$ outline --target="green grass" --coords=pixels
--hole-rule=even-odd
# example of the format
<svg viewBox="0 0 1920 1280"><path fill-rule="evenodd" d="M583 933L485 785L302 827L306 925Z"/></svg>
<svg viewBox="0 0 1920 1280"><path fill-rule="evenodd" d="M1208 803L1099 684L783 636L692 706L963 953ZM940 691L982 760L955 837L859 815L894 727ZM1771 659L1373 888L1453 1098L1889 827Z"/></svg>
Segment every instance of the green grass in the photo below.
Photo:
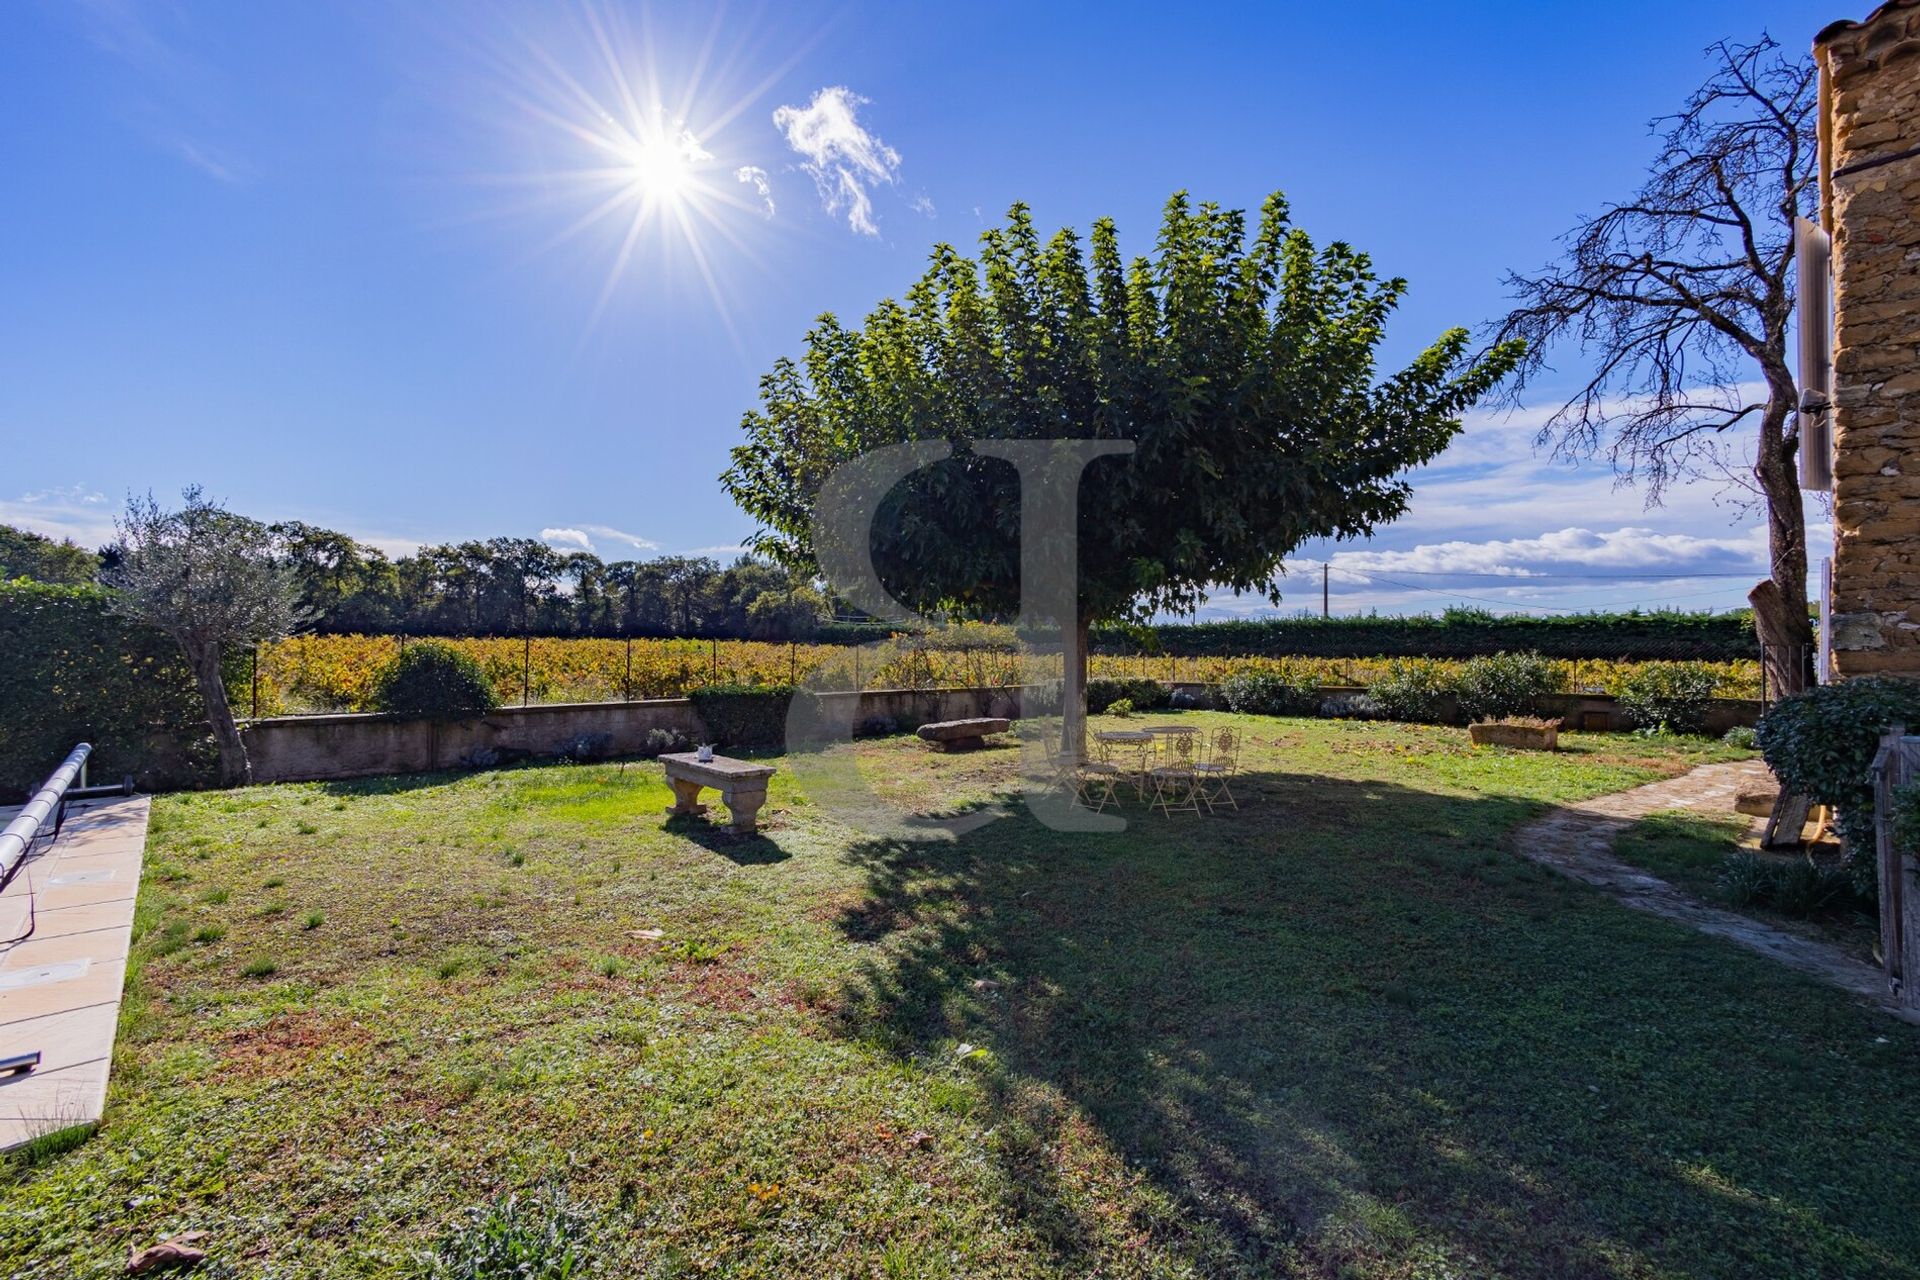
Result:
<svg viewBox="0 0 1920 1280"><path fill-rule="evenodd" d="M1622 907L1514 855L1510 832L1551 805L1635 785L1729 753L1711 744L1569 734L1561 754L1472 750L1458 729L1240 719L1252 733L1239 816L1131 820L1124 833L1049 831L1019 803L1011 749L937 756L902 738L851 747L880 795L927 813L1004 803L1011 814L956 839L879 837L843 824L782 759L758 838L661 815L670 798L654 765L555 766L161 798L105 1124L89 1143L27 1171L0 1195L0 1273L117 1276L131 1246L189 1228L233 1275L414 1276L423 1251L461 1260L557 1239L611 1276L1210 1277L1920 1276L1918 1033L1743 951ZM274 875L286 914L261 915L264 894L201 903L204 884L258 885ZM220 947L169 945L178 918L226 928ZM302 804L334 804L323 832L294 835ZM274 973L242 979L243 958L271 955ZM201 852L193 884L162 877Z"/></svg>
<svg viewBox="0 0 1920 1280"><path fill-rule="evenodd" d="M1822 911L1810 919L1792 917L1766 908L1733 903L1718 877L1729 856L1739 850L1752 821L1745 817L1701 814L1678 810L1648 815L1621 834L1614 847L1621 859L1655 874L1709 904L1736 909L1771 924L1831 942L1864 962L1877 965L1878 917L1872 909L1850 902ZM1755 855L1772 861L1776 855Z"/></svg>

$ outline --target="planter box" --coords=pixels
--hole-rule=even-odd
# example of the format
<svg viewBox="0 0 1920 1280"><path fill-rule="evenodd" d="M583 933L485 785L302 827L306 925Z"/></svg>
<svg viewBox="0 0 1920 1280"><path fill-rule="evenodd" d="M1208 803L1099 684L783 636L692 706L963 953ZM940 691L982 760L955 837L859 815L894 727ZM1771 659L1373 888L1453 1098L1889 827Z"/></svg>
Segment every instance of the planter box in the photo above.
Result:
<svg viewBox="0 0 1920 1280"><path fill-rule="evenodd" d="M1491 745L1550 751L1557 750L1558 724L1550 724L1542 726L1486 722L1472 724L1469 728L1471 740L1476 745Z"/></svg>

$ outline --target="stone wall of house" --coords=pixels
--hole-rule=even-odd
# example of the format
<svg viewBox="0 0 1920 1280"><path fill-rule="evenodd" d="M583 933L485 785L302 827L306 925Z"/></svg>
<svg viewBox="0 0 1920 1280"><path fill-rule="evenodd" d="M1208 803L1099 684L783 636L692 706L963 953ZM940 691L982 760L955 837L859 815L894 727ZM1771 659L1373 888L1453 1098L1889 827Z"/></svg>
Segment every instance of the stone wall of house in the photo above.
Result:
<svg viewBox="0 0 1920 1280"><path fill-rule="evenodd" d="M1830 141L1825 172L1834 269L1835 547L1831 642L1835 673L1842 677L1879 673L1920 675L1920 0L1892 0L1862 22L1837 24L1822 33L1815 48L1827 75Z"/></svg>

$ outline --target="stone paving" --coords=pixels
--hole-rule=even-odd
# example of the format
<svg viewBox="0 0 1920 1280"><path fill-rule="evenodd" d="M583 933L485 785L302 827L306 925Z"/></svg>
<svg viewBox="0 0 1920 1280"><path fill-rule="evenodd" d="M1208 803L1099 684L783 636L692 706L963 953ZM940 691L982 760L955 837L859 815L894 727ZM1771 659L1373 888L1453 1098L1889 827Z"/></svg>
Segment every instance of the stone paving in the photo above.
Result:
<svg viewBox="0 0 1920 1280"><path fill-rule="evenodd" d="M0 1077L0 1150L57 1129L102 1117L147 827L149 799L143 796L77 802L70 807L58 840L41 843L0 895L0 1057L40 1051L40 1066L25 1074ZM0 823L12 814L0 809Z"/></svg>
<svg viewBox="0 0 1920 1280"><path fill-rule="evenodd" d="M1518 849L1527 858L1609 893L1624 904L1732 942L1842 990L1908 1021L1920 1021L1894 1004L1883 971L1851 957L1830 944L1788 932L1734 912L1709 906L1665 881L1619 860L1611 851L1616 836L1639 819L1653 813L1676 810L1732 815L1740 791L1769 787L1773 781L1762 761L1704 765L1682 776L1567 806L1521 828L1515 837Z"/></svg>

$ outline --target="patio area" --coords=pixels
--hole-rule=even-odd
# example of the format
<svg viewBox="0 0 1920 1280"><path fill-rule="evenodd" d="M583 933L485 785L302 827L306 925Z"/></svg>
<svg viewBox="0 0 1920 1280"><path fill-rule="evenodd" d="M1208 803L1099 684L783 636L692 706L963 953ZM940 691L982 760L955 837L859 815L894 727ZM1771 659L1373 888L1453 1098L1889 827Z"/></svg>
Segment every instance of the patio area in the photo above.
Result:
<svg viewBox="0 0 1920 1280"><path fill-rule="evenodd" d="M1122 833L1060 834L1015 811L957 840L874 840L827 817L779 757L755 835L663 812L673 798L657 764L547 766L168 796L155 801L105 1126L80 1149L14 1171L0 1251L23 1268L118 1275L130 1249L193 1230L215 1262L283 1275L407 1276L464 1209L512 1188L565 1185L575 1228L607 1274L864 1274L935 1277L1920 1274L1908 1169L1920 1163L1911 1093L1920 1033L1759 956L1640 911L1519 856L1514 833L1557 808L1741 755L1705 741L1569 734L1556 754L1472 748L1463 729L1159 712L1168 722L1239 734L1238 811L1167 819L1128 797ZM873 789L903 808L950 814L1017 795L1018 745L941 755L902 736L852 744Z"/></svg>

